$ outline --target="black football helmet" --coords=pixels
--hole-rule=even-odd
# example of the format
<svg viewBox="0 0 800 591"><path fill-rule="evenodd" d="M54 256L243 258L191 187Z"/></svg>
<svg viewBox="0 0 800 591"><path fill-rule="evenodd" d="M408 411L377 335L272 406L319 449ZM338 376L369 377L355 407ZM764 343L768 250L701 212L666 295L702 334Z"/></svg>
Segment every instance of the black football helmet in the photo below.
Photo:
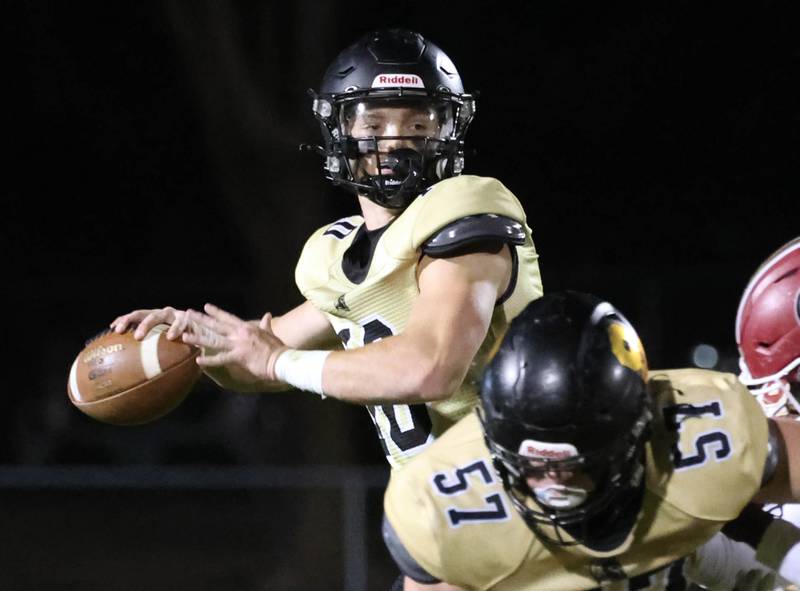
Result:
<svg viewBox="0 0 800 591"><path fill-rule="evenodd" d="M398 209L406 207L415 197L439 180L460 174L464 165L464 136L475 112L475 97L464 92L461 79L453 63L441 49L417 33L399 28L372 32L341 52L325 73L319 93L312 91L313 111L321 126L324 146L305 146L325 157L326 178L355 192L366 196L383 207ZM380 118L381 110L392 107L403 109L417 118L401 126L372 124ZM367 112L374 118L368 125L360 123Z"/></svg>
<svg viewBox="0 0 800 591"><path fill-rule="evenodd" d="M641 499L644 443L648 437L651 414L646 385L648 364L638 335L626 319L612 305L590 295L574 292L548 294L534 301L513 320L499 348L482 376L480 417L496 470L511 500L530 528L542 539L564 545L579 543L587 545L600 529L608 542L608 527L625 527L624 536L631 530ZM549 505L527 483L549 475L580 475L591 483L574 506Z"/></svg>

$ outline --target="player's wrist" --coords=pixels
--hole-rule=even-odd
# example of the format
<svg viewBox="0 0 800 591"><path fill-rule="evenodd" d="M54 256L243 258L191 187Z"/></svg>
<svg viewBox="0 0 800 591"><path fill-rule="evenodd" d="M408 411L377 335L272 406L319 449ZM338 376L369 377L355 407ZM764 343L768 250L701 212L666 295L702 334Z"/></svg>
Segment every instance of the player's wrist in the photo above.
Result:
<svg viewBox="0 0 800 591"><path fill-rule="evenodd" d="M267 359L265 371L265 377L267 381L280 381L280 378L276 375L275 368L278 358L290 348L286 346L274 348Z"/></svg>
<svg viewBox="0 0 800 591"><path fill-rule="evenodd" d="M313 392L324 398L325 394L322 387L322 380L324 364L331 351L315 350L307 351L285 348L271 357L271 367L268 367L268 374L274 376L274 378L301 390Z"/></svg>

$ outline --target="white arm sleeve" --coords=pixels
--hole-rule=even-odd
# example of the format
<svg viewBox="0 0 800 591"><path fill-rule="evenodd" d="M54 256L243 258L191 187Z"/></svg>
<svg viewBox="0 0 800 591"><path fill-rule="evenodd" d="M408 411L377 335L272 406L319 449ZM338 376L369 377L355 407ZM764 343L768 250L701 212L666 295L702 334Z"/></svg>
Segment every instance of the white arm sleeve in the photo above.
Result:
<svg viewBox="0 0 800 591"><path fill-rule="evenodd" d="M736 589L740 591L771 591L780 580L775 571L756 560L755 550L746 544L734 541L719 532L687 558L684 567L684 575L691 581L713 591Z"/></svg>

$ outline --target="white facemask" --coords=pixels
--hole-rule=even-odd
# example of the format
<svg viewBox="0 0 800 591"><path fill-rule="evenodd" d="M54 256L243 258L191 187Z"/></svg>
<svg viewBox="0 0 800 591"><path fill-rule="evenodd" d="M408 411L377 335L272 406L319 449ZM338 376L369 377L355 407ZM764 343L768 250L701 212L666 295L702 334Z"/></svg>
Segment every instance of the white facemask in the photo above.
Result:
<svg viewBox="0 0 800 591"><path fill-rule="evenodd" d="M553 484L547 486L534 488L533 491L538 501L545 506L556 509L571 509L579 506L585 501L588 495L587 491L581 488L573 487L557 484Z"/></svg>

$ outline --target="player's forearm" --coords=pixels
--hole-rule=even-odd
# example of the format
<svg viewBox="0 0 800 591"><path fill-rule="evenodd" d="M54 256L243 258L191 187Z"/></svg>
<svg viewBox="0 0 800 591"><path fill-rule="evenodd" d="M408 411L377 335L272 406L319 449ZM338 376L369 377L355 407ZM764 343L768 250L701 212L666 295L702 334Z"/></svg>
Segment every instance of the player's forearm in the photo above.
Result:
<svg viewBox="0 0 800 591"><path fill-rule="evenodd" d="M463 381L467 368L451 351L442 351L432 346L425 347L424 342L398 334L358 349L333 352L327 358L324 366L322 384L325 395L353 403L370 404L385 402L412 403L429 402L446 398L452 394Z"/></svg>
<svg viewBox="0 0 800 591"><path fill-rule="evenodd" d="M746 577L750 580L757 582L763 581L768 582L774 581L775 571L757 560L754 549L743 543L734 541L722 534L718 533L686 559L684 570L684 575L691 581L706 588L716 590L742 588L737 585Z"/></svg>
<svg viewBox="0 0 800 591"><path fill-rule="evenodd" d="M361 348L331 352L324 357L316 352L288 352L277 359L273 370L267 369L267 376L274 376L299 388L355 403L365 404L390 403L420 403L446 399L459 387L486 336L503 280L510 271L510 257L474 254L454 259L430 261L419 276L420 293L402 333L371 342Z"/></svg>
<svg viewBox="0 0 800 591"><path fill-rule="evenodd" d="M251 374L244 372L237 372L225 367L207 367L202 370L207 376L219 386L227 390L244 393L256 393L277 392L289 390L292 387L281 382L270 381L255 379Z"/></svg>

